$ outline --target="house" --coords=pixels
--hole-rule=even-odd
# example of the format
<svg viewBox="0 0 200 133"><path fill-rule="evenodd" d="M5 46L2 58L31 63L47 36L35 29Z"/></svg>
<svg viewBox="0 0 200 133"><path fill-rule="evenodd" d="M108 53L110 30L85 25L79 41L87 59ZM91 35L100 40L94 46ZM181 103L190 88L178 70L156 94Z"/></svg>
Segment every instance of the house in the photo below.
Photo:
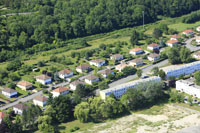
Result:
<svg viewBox="0 0 200 133"><path fill-rule="evenodd" d="M186 30L181 33L184 35L189 36L193 36L194 35L194 31L190 29L188 30Z"/></svg>
<svg viewBox="0 0 200 133"><path fill-rule="evenodd" d="M23 104L18 104L14 106L13 109L14 113L17 114L22 115L23 111L28 108L28 106Z"/></svg>
<svg viewBox="0 0 200 133"><path fill-rule="evenodd" d="M36 96L33 100L34 105L38 105L39 106L44 107L47 103L48 98L44 96Z"/></svg>
<svg viewBox="0 0 200 133"><path fill-rule="evenodd" d="M59 78L64 79L69 78L69 77L73 76L73 72L71 70L65 69L63 70L58 72Z"/></svg>
<svg viewBox="0 0 200 133"><path fill-rule="evenodd" d="M40 75L35 77L36 81L44 85L49 84L52 82L52 78L46 75Z"/></svg>
<svg viewBox="0 0 200 133"><path fill-rule="evenodd" d="M193 56L194 58L200 60L200 51L198 51L194 53Z"/></svg>
<svg viewBox="0 0 200 133"><path fill-rule="evenodd" d="M85 83L92 85L94 81L95 82L98 82L99 80L99 79L97 76L93 75L88 75L90 76L85 77Z"/></svg>
<svg viewBox="0 0 200 133"><path fill-rule="evenodd" d="M155 82L160 82L161 80L161 78L156 76L152 76L154 77L148 77L150 78L136 80L129 82L118 85L105 90L101 90L100 93L100 95L101 99L105 100L107 96L111 95L109 94L115 94L113 95L117 98L120 98L125 92L126 94L127 89L135 87L140 83Z"/></svg>
<svg viewBox="0 0 200 133"><path fill-rule="evenodd" d="M154 50L159 49L159 45L156 43L151 43L153 44L149 44L147 47L147 49L152 50Z"/></svg>
<svg viewBox="0 0 200 133"><path fill-rule="evenodd" d="M129 60L129 65L136 67L141 66L145 63L144 62L143 59L139 58L135 58L137 59L134 59L130 61Z"/></svg>
<svg viewBox="0 0 200 133"><path fill-rule="evenodd" d="M78 85L85 85L85 83L83 81L77 80L72 82L71 81L70 85L69 85L71 90L75 91Z"/></svg>
<svg viewBox="0 0 200 133"><path fill-rule="evenodd" d="M200 32L200 27L199 25L196 29L196 31Z"/></svg>
<svg viewBox="0 0 200 133"><path fill-rule="evenodd" d="M17 87L21 88L21 89L26 91L27 90L32 88L33 86L31 85L33 84L27 81L21 81L17 83Z"/></svg>
<svg viewBox="0 0 200 133"><path fill-rule="evenodd" d="M53 97L58 97L60 95L65 95L69 93L69 88L61 87L59 87L55 89L51 92L53 95Z"/></svg>
<svg viewBox="0 0 200 133"><path fill-rule="evenodd" d="M178 44L179 42L176 40L170 40L168 41L167 41L166 45L172 47Z"/></svg>
<svg viewBox="0 0 200 133"><path fill-rule="evenodd" d="M110 74L114 75L114 71L113 71L109 69L106 69L99 72L104 78L107 78L108 74Z"/></svg>
<svg viewBox="0 0 200 133"><path fill-rule="evenodd" d="M200 37L197 37L196 40L196 42L199 46L200 42Z"/></svg>
<svg viewBox="0 0 200 133"><path fill-rule="evenodd" d="M110 59L113 60L118 61L123 60L124 56L123 58L123 55L119 54L115 54L111 56Z"/></svg>
<svg viewBox="0 0 200 133"><path fill-rule="evenodd" d="M181 75L188 75L194 73L195 71L199 71L200 69L200 61L195 61L197 62L187 63L189 64L177 65L173 65L161 68L164 72L165 72L166 76L167 79L172 76L175 77L179 77Z"/></svg>
<svg viewBox="0 0 200 133"><path fill-rule="evenodd" d="M177 34L175 34L171 36L170 40L177 40L177 42L180 37L181 39L181 36Z"/></svg>
<svg viewBox="0 0 200 133"><path fill-rule="evenodd" d="M3 119L6 115L4 112L0 112L0 125Z"/></svg>
<svg viewBox="0 0 200 133"><path fill-rule="evenodd" d="M152 53L147 57L149 61L154 61L152 62L159 60L160 59L160 55L155 53Z"/></svg>
<svg viewBox="0 0 200 133"><path fill-rule="evenodd" d="M125 64L120 64L116 66L115 65L115 69L120 72L126 67L129 65Z"/></svg>
<svg viewBox="0 0 200 133"><path fill-rule="evenodd" d="M77 67L76 66L76 71L80 73L82 73L86 71L89 71L90 69L90 65L86 64L83 64L81 65Z"/></svg>
<svg viewBox="0 0 200 133"><path fill-rule="evenodd" d="M136 55L144 53L144 51L140 48L133 48L135 49L131 49L129 53L129 54Z"/></svg>
<svg viewBox="0 0 200 133"><path fill-rule="evenodd" d="M195 97L200 98L200 86L195 84L195 79L191 78L190 79L182 80L180 80L176 81L176 90L186 93Z"/></svg>
<svg viewBox="0 0 200 133"><path fill-rule="evenodd" d="M99 59L93 59L95 60L92 60L88 63L91 65L95 65L93 66L99 67L103 66L105 64L105 60Z"/></svg>
<svg viewBox="0 0 200 133"><path fill-rule="evenodd" d="M16 90L8 88L4 89L3 88L2 93L3 95L9 98L17 96L18 92Z"/></svg>

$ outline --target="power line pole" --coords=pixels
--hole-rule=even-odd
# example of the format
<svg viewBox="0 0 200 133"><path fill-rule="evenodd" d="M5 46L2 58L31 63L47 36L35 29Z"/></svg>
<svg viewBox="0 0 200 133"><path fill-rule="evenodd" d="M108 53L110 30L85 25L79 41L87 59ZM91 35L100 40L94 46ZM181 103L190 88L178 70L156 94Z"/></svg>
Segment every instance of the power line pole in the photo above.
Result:
<svg viewBox="0 0 200 133"><path fill-rule="evenodd" d="M144 11L142 11L143 17L143 30L144 28Z"/></svg>

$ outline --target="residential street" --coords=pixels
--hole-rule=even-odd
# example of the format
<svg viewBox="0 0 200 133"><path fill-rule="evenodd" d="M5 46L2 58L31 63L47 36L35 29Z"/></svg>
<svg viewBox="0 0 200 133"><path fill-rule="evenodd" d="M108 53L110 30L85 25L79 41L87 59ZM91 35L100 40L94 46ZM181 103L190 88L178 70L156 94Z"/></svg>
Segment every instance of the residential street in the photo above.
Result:
<svg viewBox="0 0 200 133"><path fill-rule="evenodd" d="M19 103L20 102L26 102L33 99L35 97L39 95L42 95L42 90L40 91L35 93L31 95L29 95L23 98L21 98L14 102L3 105L5 106L0 107L0 110L3 110L13 106ZM151 68L157 67L161 67L167 65L169 63L167 59L165 60L153 65L150 65L142 69L143 71L143 75L145 75L151 71L153 69ZM109 87L113 87L123 83L125 83L135 78L137 78L137 77L136 73L135 75L132 75L118 80L109 84ZM200 47L196 47L190 44L193 39L195 39L195 37L190 39L189 39L184 43L186 43L186 47L190 49L191 51L195 51L200 49ZM56 85L50 85L49 88L46 89L49 90L53 87L65 86L66 85L70 83L68 82L63 82L65 83L61 83ZM96 90L96 94L99 94L99 90L100 89ZM80 77L80 79L83 79L85 76L81 76L83 77ZM90 73L86 75L87 76L93 72L90 72Z"/></svg>

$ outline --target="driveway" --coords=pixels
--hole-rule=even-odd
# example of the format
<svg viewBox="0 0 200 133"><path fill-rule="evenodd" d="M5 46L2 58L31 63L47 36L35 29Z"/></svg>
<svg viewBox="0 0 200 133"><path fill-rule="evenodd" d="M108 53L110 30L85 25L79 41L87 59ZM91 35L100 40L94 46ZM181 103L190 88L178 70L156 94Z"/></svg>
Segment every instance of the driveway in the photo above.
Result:
<svg viewBox="0 0 200 133"><path fill-rule="evenodd" d="M191 45L192 40L197 38L196 37L196 36L192 38L191 38L186 41L185 42L186 45L185 46L193 52L194 51L196 51L200 49L200 47L198 47Z"/></svg>

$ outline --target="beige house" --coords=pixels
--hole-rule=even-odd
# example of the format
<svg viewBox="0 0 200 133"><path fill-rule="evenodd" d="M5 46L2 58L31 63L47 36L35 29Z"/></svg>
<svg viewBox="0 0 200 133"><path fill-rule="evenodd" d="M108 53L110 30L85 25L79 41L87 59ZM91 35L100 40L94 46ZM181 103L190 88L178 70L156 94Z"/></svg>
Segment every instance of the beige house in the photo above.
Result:
<svg viewBox="0 0 200 133"><path fill-rule="evenodd" d="M194 35L194 31L190 29L183 31L182 34L187 36L191 36Z"/></svg>
<svg viewBox="0 0 200 133"><path fill-rule="evenodd" d="M153 62L159 60L160 59L160 55L155 53L151 53L147 58L148 58L148 60Z"/></svg>
<svg viewBox="0 0 200 133"><path fill-rule="evenodd" d="M32 88L32 83L31 83L27 81L21 81L17 83L17 87L21 88L21 89L26 91L27 90Z"/></svg>
<svg viewBox="0 0 200 133"><path fill-rule="evenodd" d="M35 77L36 81L42 84L47 85L45 84L50 84L52 82L52 78L46 75L40 75Z"/></svg>
<svg viewBox="0 0 200 133"><path fill-rule="evenodd" d="M136 55L144 53L144 51L140 48L133 48L135 49L131 49L129 53L129 54Z"/></svg>
<svg viewBox="0 0 200 133"><path fill-rule="evenodd" d="M180 37L181 39L181 36L177 34L175 34L171 36L170 40L177 40L177 42Z"/></svg>
<svg viewBox="0 0 200 133"><path fill-rule="evenodd" d="M152 50L159 49L159 45L156 43L151 43L153 44L149 44L147 47L147 49Z"/></svg>
<svg viewBox="0 0 200 133"><path fill-rule="evenodd" d="M115 65L115 69L120 72L126 67L129 65L125 64L120 64L116 66Z"/></svg>
<svg viewBox="0 0 200 133"><path fill-rule="evenodd" d="M2 93L3 95L9 98L17 96L18 92L16 90L8 88L4 89L3 88Z"/></svg>
<svg viewBox="0 0 200 133"><path fill-rule="evenodd" d="M118 61L123 60L124 56L123 58L123 55L119 54L115 54L111 56L110 59L113 60Z"/></svg>
<svg viewBox="0 0 200 133"><path fill-rule="evenodd" d="M48 98L44 96L36 96L33 100L34 105L38 105L39 106L44 107L47 103Z"/></svg>
<svg viewBox="0 0 200 133"><path fill-rule="evenodd" d="M86 64L83 64L81 65L77 67L76 66L76 71L80 73L82 73L86 71L89 71L90 69L90 65Z"/></svg>
<svg viewBox="0 0 200 133"><path fill-rule="evenodd" d="M196 40L196 42L199 46L200 42L200 37L197 37Z"/></svg>
<svg viewBox="0 0 200 133"><path fill-rule="evenodd" d="M64 70L58 72L59 76L59 78L64 79L68 78L73 76L73 72L72 71L68 69L64 69Z"/></svg>
<svg viewBox="0 0 200 133"><path fill-rule="evenodd" d="M95 59L93 60L92 60L88 63L91 65L93 65L97 67L101 67L101 66L105 65L105 60L99 59Z"/></svg>
<svg viewBox="0 0 200 133"><path fill-rule="evenodd" d="M71 82L69 86L70 86L70 89L74 91L75 89L76 91L77 86L81 84L81 85L85 85L86 84L82 81L78 80Z"/></svg>
<svg viewBox="0 0 200 133"><path fill-rule="evenodd" d="M99 77L98 77L94 75L90 75L86 77L85 78L85 83L92 85L94 82L98 82L99 81Z"/></svg>
<svg viewBox="0 0 200 133"><path fill-rule="evenodd" d="M23 111L28 108L28 106L23 104L18 104L14 106L13 109L13 110L15 113L16 114L22 115Z"/></svg>
<svg viewBox="0 0 200 133"><path fill-rule="evenodd" d="M104 78L107 78L108 74L110 74L114 75L114 71L113 71L109 69L106 69L99 72Z"/></svg>
<svg viewBox="0 0 200 133"><path fill-rule="evenodd" d="M168 41L167 41L166 45L172 47L178 44L179 42L176 40L170 40Z"/></svg>
<svg viewBox="0 0 200 133"><path fill-rule="evenodd" d="M69 93L69 88L63 87L59 87L55 89L51 92L53 95L53 97L57 97L61 95L65 95Z"/></svg>
<svg viewBox="0 0 200 133"><path fill-rule="evenodd" d="M195 59L200 60L200 51L198 51L194 53L193 56Z"/></svg>
<svg viewBox="0 0 200 133"><path fill-rule="evenodd" d="M134 59L130 61L129 60L129 65L132 66L136 67L141 66L145 63L144 62L143 59L139 58L135 58L137 59Z"/></svg>

